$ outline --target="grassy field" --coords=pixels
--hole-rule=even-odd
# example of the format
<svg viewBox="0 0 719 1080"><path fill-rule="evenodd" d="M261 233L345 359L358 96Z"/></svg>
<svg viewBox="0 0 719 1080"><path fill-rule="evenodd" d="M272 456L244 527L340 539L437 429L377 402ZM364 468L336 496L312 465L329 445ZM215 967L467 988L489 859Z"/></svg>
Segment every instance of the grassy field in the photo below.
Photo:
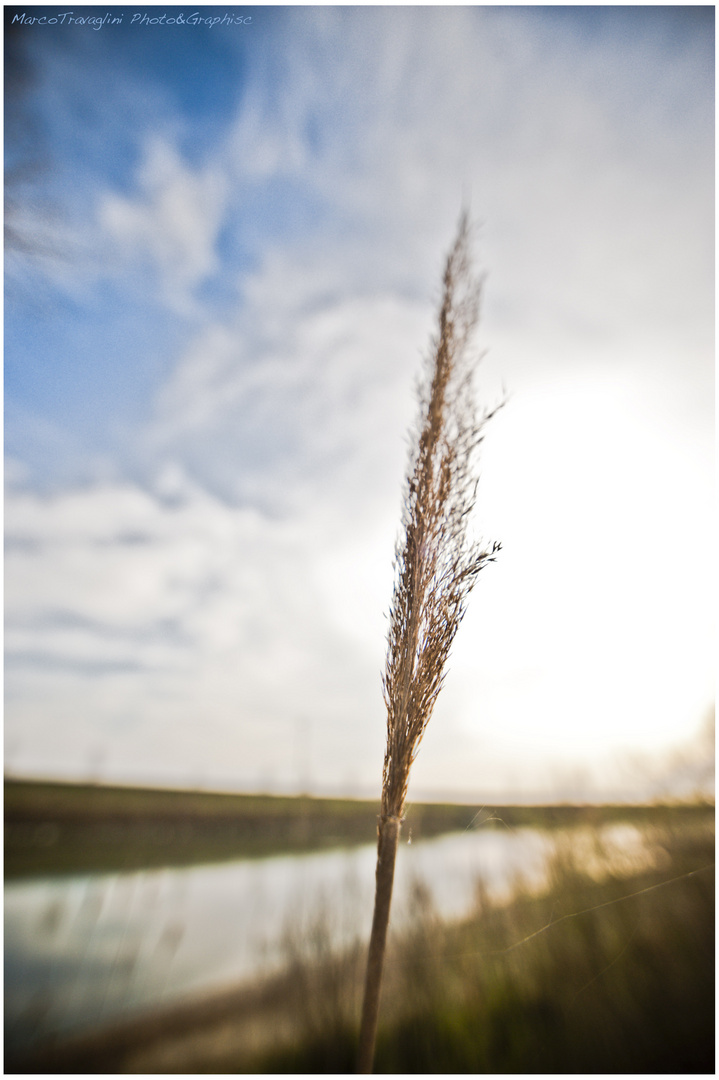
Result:
<svg viewBox="0 0 719 1080"><path fill-rule="evenodd" d="M373 841L375 804L338 800L241 795L68 784L5 781L5 875L10 878L49 874L131 870L167 866L179 866L332 847Z"/></svg>
<svg viewBox="0 0 719 1080"><path fill-rule="evenodd" d="M375 842L378 802L357 800L244 795L4 780L5 847L4 866L6 879L45 875L130 870L167 866L178 866L323 849ZM697 808L543 806L539 807L490 807L425 803L408 805L404 834L416 840L467 828L536 826L545 828L564 827L583 823L594 825L613 820L653 821L668 813L689 820L699 812Z"/></svg>
<svg viewBox="0 0 719 1080"><path fill-rule="evenodd" d="M549 884L540 895L519 892L510 904L493 903L479 888L474 914L461 923L443 924L420 891L416 897L414 925L404 934L390 939L375 1071L383 1073L681 1073L714 1073L714 810L699 806L691 812L653 808L643 816L653 850L653 863L635 871L592 873L559 833ZM287 970L281 977L51 1049L16 1072L235 1073L338 1073L353 1072L365 947L363 942L339 956L329 953L319 919L313 957L288 956Z"/></svg>

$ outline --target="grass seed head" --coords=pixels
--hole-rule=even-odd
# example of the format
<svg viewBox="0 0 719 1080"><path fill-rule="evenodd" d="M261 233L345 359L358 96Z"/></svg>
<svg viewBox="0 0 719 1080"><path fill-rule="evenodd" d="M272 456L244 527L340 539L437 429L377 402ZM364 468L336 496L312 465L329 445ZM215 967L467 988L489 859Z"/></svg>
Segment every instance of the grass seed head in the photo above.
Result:
<svg viewBox="0 0 719 1080"><path fill-rule="evenodd" d="M388 733L383 775L382 817L402 817L411 767L444 680L445 665L470 593L483 566L494 559L501 546L496 542L488 548L469 540L467 531L477 494L476 454L484 427L497 408L478 415L473 400L471 342L479 317L481 280L474 275L471 262L469 221L465 213L460 220L458 235L446 261L438 325L419 392L420 409L405 489L402 530L395 557L395 583L391 607L383 688L388 717Z"/></svg>

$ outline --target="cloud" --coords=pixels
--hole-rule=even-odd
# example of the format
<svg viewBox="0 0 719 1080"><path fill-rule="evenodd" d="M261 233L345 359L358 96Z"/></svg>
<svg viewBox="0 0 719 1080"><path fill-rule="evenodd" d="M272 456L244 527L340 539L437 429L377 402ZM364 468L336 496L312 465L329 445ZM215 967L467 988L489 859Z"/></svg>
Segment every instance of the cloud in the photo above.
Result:
<svg viewBox="0 0 719 1080"><path fill-rule="evenodd" d="M301 278L299 266L269 263L251 284L244 313L232 322L209 324L196 335L159 395L156 411L145 433L147 459L175 458L230 501L248 501L280 513L299 513L310 504L315 512L334 503L337 513L363 514L369 505L383 504L389 492L396 500L405 451L401 440L413 411L411 392L420 346L427 342L427 311L391 295L371 294L326 301L309 266Z"/></svg>
<svg viewBox="0 0 719 1080"><path fill-rule="evenodd" d="M192 169L183 161L175 148L158 136L150 141L137 178L138 193L133 199L108 192L101 201L98 212L99 226L124 253L131 265L148 260L153 265L161 298L170 307L186 314L186 308L195 306L197 288L220 268L215 245L223 219L226 198L226 184L218 173L207 168Z"/></svg>
<svg viewBox="0 0 719 1080"><path fill-rule="evenodd" d="M662 16L497 8L297 8L274 14L226 68L243 86L196 152L205 118L185 113L151 81L147 123L123 66L110 65L114 102L128 89L129 130L94 119L80 155L72 131L79 95L100 79L99 57L82 73L56 58L50 79L69 152L62 166L73 181L71 225L86 256L57 287L74 299L59 315L76 333L39 342L58 372L125 364L141 402L119 437L82 436L73 415L90 408L86 378L67 379L52 422L11 400L14 468L8 504L8 729L25 747L17 760L73 763L105 739L108 770L181 772L189 758L214 779L233 771L238 784L293 783L295 726L310 717L321 754L315 782L338 783L351 762L355 781L370 784L380 759L383 725L379 681L407 428L414 416L413 381L429 337L442 260L464 197L485 222L476 243L489 274L480 342L492 349L479 374L483 400L493 401L503 380L513 397L486 441L480 507L482 530L504 542L504 554L474 598L418 775L425 787L481 786L537 765L593 758L604 728L650 742L652 724L677 739L703 710L711 628L702 600L708 569L707 474L712 368L712 102L699 39L665 32ZM122 402L97 396L97 430L113 431ZM92 297L98 323L121 347L109 357L106 338L84 327ZM680 573L673 532L687 533L691 556ZM123 147L121 164L110 167L107 147ZM69 349L81 349L86 367L69 364Z"/></svg>
<svg viewBox="0 0 719 1080"><path fill-rule="evenodd" d="M487 15L463 9L422 12L382 9L371 12L305 11L288 15L280 53L262 54L249 76L236 123L215 154L213 167L227 177L240 241L253 242L249 221L265 231L255 265L237 274L232 314L201 327L161 392L148 445L182 447L229 497L250 496L252 471L260 470L263 490L291 491L298 477L281 466L291 460L305 473L315 460L325 473L341 452L342 434L371 423L371 411L357 408L356 389L397 406L430 325L418 312L427 311L465 182L478 183L489 218L478 245L491 267L483 338L494 346L486 370L491 397L501 374L512 387L543 380L549 368L574 363L614 364L633 353L632 364L674 365L670 349L686 343L687 325L710 324L711 299L704 265L711 168L698 169L696 157L677 151L698 138L693 127L666 135L667 91L658 76L664 51L661 35L641 33L631 52L607 48L607 39L583 40L580 64L572 23L556 34L511 12ZM261 194L281 182L277 205L298 203L301 228L272 235L272 203ZM636 104L645 119L640 133L627 128L626 101ZM689 52L671 61L690 78ZM704 372L710 371L708 339L692 343L704 351ZM365 428L367 441L381 437L381 423ZM397 370L396 390L378 380ZM238 462L234 479L225 472L229 460ZM681 362L698 364L696 347Z"/></svg>
<svg viewBox="0 0 719 1080"><path fill-rule="evenodd" d="M347 750L357 737L357 724L373 712L375 656L357 643L332 610L338 600L320 587L325 559L334 560L332 542L318 537L301 522L275 522L252 510L234 510L185 481L178 469L163 481L164 500L127 484L96 486L49 498L26 494L9 497L6 608L7 683L13 729L22 742L39 722L62 729L69 743L116 742L122 756L125 733L141 740L143 767L157 776L186 767L172 740L154 760L147 748L161 745L169 727L215 732L201 754L214 773L223 773L228 750L248 763L242 776L256 786L265 765L273 764L277 783L294 783L292 754L275 748L278 734L307 714ZM361 781L364 749L354 755ZM72 713L71 701L82 702L81 715Z"/></svg>

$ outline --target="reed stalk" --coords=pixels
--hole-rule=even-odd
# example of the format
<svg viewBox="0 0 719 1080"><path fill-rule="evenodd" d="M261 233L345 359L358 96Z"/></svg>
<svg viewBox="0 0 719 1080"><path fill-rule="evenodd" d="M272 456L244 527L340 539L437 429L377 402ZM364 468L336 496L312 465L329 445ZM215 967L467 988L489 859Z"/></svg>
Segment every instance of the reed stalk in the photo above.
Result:
<svg viewBox="0 0 719 1080"><path fill-rule="evenodd" d="M477 415L472 389L473 363L469 348L479 317L481 282L473 273L469 248L470 228L466 213L461 216L457 237L446 261L437 331L431 343L425 375L419 390L419 417L413 439L405 488L401 536L395 551L395 582L391 605L383 693L387 714L387 734L378 835L375 901L365 983L357 1066L357 1073L372 1073L383 967L397 850L411 767L444 680L445 666L470 593L484 564L495 559L500 543L487 548L469 539L467 531L477 494L476 452L483 438L483 427L500 406Z"/></svg>

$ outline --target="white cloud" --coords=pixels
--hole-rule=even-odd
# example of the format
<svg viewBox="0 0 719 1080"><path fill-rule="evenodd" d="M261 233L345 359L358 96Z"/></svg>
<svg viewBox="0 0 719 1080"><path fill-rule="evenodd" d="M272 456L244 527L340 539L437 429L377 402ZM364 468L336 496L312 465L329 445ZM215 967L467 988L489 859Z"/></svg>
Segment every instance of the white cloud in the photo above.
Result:
<svg viewBox="0 0 719 1080"><path fill-rule="evenodd" d="M311 716L346 753L372 706L371 663L357 655L349 637L328 612L329 602L317 588L326 551L308 541L313 532L300 523L272 522L251 510L237 511L185 484L185 494L167 503L127 484L91 488L45 499L27 495L9 497L6 605L10 741L20 739L22 752L43 756L42 746L27 742L37 725L58 729L80 757L96 744L117 744L107 768L118 767L113 755L127 757L126 733L135 747L135 765L158 775L184 769L182 738L168 740L168 729L206 732L202 756L208 769L229 777L228 752L239 762L239 777L256 786L265 765L274 765L277 783L291 784L296 780L285 734L303 714ZM165 743L164 754L152 759L149 748ZM332 784L326 772L319 783ZM278 736L286 745L278 751Z"/></svg>
<svg viewBox="0 0 719 1080"><path fill-rule="evenodd" d="M302 9L284 12L281 32L256 43L235 123L198 166L185 161L169 134L151 139L130 193L104 188L99 203L102 240L127 260L103 269L114 284L142 268L142 288L192 321L191 333L133 435L132 480L99 482L42 499L17 489L9 501L8 619L10 730L26 740L27 761L54 722L80 757L100 737L112 746L108 767L184 769L188 755L215 778L230 760L239 783L293 780L293 724L310 716L326 755L318 783L342 777L348 760L361 780L378 770L383 722L378 681L407 427L413 416L412 382L428 335L441 262L464 195L486 224L477 244L490 275L481 341L492 348L480 381L490 401L502 379L514 395L486 444L480 512L482 529L505 543L504 555L479 585L417 774L425 789L482 786L531 769L598 758L598 744L670 745L704 714L713 628L703 599L711 552L706 463L712 362L711 107L693 105L699 79L689 52L669 53L661 35L584 34L518 9ZM202 291L222 277L223 293L203 307ZM674 549L676 535L689 536L690 556ZM57 734L51 753L67 755Z"/></svg>
<svg viewBox="0 0 719 1080"><path fill-rule="evenodd" d="M150 142L137 177L138 196L131 198L112 193L105 194L98 211L100 228L124 251L131 264L149 259L155 268L162 299L171 307L185 314L188 306L195 308L195 288L217 271L219 264L215 247L226 204L226 183L221 175L207 167L193 170L181 159L175 148L162 138L155 137Z"/></svg>
<svg viewBox="0 0 719 1080"><path fill-rule="evenodd" d="M279 512L301 512L303 506L356 517L375 505L384 505L388 496L396 503L405 452L402 440L414 410L411 393L420 350L428 336L427 310L390 295L373 294L326 299L308 267L303 277L300 265L270 263L252 281L243 313L231 322L206 325L190 345L159 396L156 413L145 434L149 458L176 457L231 499L258 503Z"/></svg>

